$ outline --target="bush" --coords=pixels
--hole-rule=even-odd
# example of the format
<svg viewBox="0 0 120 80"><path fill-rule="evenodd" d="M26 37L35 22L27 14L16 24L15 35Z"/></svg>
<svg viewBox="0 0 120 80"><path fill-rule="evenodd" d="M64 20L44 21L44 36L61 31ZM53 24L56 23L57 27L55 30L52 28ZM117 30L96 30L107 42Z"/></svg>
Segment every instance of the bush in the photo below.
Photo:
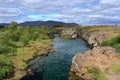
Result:
<svg viewBox="0 0 120 80"><path fill-rule="evenodd" d="M1 80L5 77L8 77L12 72L12 64L9 60L5 55L0 55L0 80Z"/></svg>
<svg viewBox="0 0 120 80"><path fill-rule="evenodd" d="M117 36L111 39L104 41L103 41L101 45L104 46L110 46L116 49L116 51L120 52L120 35Z"/></svg>
<svg viewBox="0 0 120 80"><path fill-rule="evenodd" d="M120 51L120 43L112 45L113 49L114 47L119 53Z"/></svg>
<svg viewBox="0 0 120 80"><path fill-rule="evenodd" d="M42 42L44 40L45 40L44 42L46 43L45 41L47 41L47 39L51 39L50 38L48 35L49 32L50 34L50 29L46 27L34 27L32 28L28 27L22 28L24 27L17 26L17 23L13 22L7 27L6 26L2 32L2 35L0 37L0 52L1 54L16 55L16 49L19 47L24 47L29 46L29 42L32 41Z"/></svg>
<svg viewBox="0 0 120 80"><path fill-rule="evenodd" d="M89 74L93 74L94 75L93 80L108 80L104 77L104 73L102 72L98 69L92 66L89 66L87 70L87 71Z"/></svg>

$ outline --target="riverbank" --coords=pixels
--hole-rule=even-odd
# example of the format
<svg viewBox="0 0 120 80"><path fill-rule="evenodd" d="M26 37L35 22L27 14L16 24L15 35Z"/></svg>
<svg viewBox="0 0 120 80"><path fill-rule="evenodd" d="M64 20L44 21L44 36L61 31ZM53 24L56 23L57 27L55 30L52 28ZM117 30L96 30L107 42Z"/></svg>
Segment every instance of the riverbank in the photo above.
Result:
<svg viewBox="0 0 120 80"><path fill-rule="evenodd" d="M120 58L119 53L116 52L115 49L114 49L110 47L96 47L98 48L93 48L93 49L88 51L83 54L80 53L75 55L72 61L72 63L70 75L69 79L72 80L120 80L120 66L119 68L120 64Z"/></svg>
<svg viewBox="0 0 120 80"><path fill-rule="evenodd" d="M11 80L15 79L19 80L26 75L32 70L28 69L28 65L27 63L31 60L38 56L44 55L48 55L50 53L54 51L53 46L53 39L54 35L51 32L50 28L46 27L26 27L18 26L16 22L11 22L11 24L10 25L6 27L1 29L1 33L2 33L0 37L0 53L1 53L0 57L2 57L2 59L0 59L0 66L1 71L0 74L0 79L3 80ZM6 56L6 60L4 59Z"/></svg>
<svg viewBox="0 0 120 80"><path fill-rule="evenodd" d="M116 42L117 44L119 43L114 41L118 41L117 40L119 41L119 37L116 37L120 35L120 28L115 26L109 26L107 27L88 27L83 29L82 38L88 42L92 47L92 49L88 51L83 54L80 53L75 55L72 61L71 72L70 70L70 75L69 79L72 80L99 80L97 79L104 80L120 80L120 73L119 75L120 71L120 67L119 69L120 63L119 65L120 61L120 57L118 52L116 52L116 51L119 46L116 46L115 49L110 47L101 47L104 41L106 41L106 44L108 40L111 41L112 44L113 42L112 43L113 39L115 44ZM109 46L111 45L106 45Z"/></svg>
<svg viewBox="0 0 120 80"><path fill-rule="evenodd" d="M75 39L81 38L85 40L90 46L91 44L91 47L94 47L101 46L101 43L106 40L110 39L119 35L120 33L120 27L116 26L93 26L85 27L77 26L79 27L66 28L62 27L64 28L61 28L61 33L60 37L64 39L64 38Z"/></svg>
<svg viewBox="0 0 120 80"><path fill-rule="evenodd" d="M54 42L55 42L53 47L55 47L53 48L57 51L53 53L48 55L49 56L43 56L36 58L35 59L30 61L29 64L29 68L33 70L34 74L35 75L25 77L23 80L49 80L47 79L52 80L68 80L68 74L71 66L71 62L73 57L76 53L77 52L84 52L90 49L90 48L84 40L80 39L62 39L58 36L60 35L55 35Z"/></svg>
<svg viewBox="0 0 120 80"><path fill-rule="evenodd" d="M11 56L8 58L12 61L14 69L14 74L12 75L13 76L7 79L3 79L6 80L10 80L15 79L19 80L27 75L32 72L31 70L27 68L28 65L27 64L29 61L39 56L46 56L50 53L54 52L55 51L53 47L53 45L42 43L38 42L38 43L31 44L29 47L19 48L17 50L17 54L19 55L15 56ZM50 40L51 42L53 41L51 40Z"/></svg>
<svg viewBox="0 0 120 80"><path fill-rule="evenodd" d="M88 42L89 46L90 44L92 48L93 47L101 46L101 43L106 40L110 39L119 35L120 33L120 27L116 26L101 26L103 27L99 26L95 26L97 27L86 27L82 29L81 37Z"/></svg>
<svg viewBox="0 0 120 80"><path fill-rule="evenodd" d="M112 49L104 49L102 47L100 47L102 42L106 40L110 39L119 35L120 33L120 28L118 27L84 27L86 28L76 27L69 28L61 27L63 28L59 28L58 30L60 34L60 38L65 39L63 38L74 40L80 38L84 39L93 49L92 50L85 53L84 55L79 56L78 54L77 57L78 55L77 59L80 60L79 59L83 60L80 62L84 64L84 61L88 59L90 60L100 60L100 61L98 61L99 65L101 66L103 63L103 61L101 65L101 63L101 59L104 57L106 57L106 54L111 53L115 53L116 56L117 52L114 52L108 51ZM17 50L16 55L7 57L12 61L14 69L14 74L9 78L4 80L19 79L20 79L24 77L28 74L33 74L31 70L32 69L28 69L27 61L28 63L31 59L32 60L38 56L43 56L53 52L54 51L53 46L53 41L48 34L49 31L50 33L50 30L48 30L40 28L40 33L41 34L36 33L34 33L33 37L32 37L30 38L36 37L34 38L38 38L34 41L29 40L26 42L30 42L26 45L21 47L20 43L14 46L18 46L16 50ZM77 74L78 75L74 74L78 79L83 78L77 72L79 72L79 70L74 71L72 68L76 67L76 65L74 65L71 67L71 70L73 73L77 73ZM110 57L108 57L113 55L107 55L108 59L106 62L106 63L110 61ZM77 52L75 48L72 52L74 51L74 53L72 53L72 55L76 53ZM85 55L86 58L85 59L81 59L81 57ZM68 47L62 46L66 48L65 51L65 53L67 49L68 51ZM35 31L39 29L39 28L33 28ZM83 70L83 74L82 75L84 74L84 70L85 72L88 70L82 69ZM26 32L27 30L29 31L31 29L27 28L26 27ZM25 33L23 33L29 35L32 31L32 29L29 33L28 31L29 34ZM105 55L100 58L98 58L100 55ZM96 64L96 61L95 63L94 61L92 65L97 65ZM79 60L75 64L79 65ZM27 35L27 38L25 36L25 42L28 37L29 38ZM89 59L89 55L90 56L94 57ZM57 33L56 29L55 31L54 29L55 32L52 33ZM104 54L106 50L108 53ZM98 66L94 66L96 67L94 68L100 67ZM117 71L120 69L117 67ZM96 53L95 57L94 54L92 53ZM73 61L73 65L74 63L76 61ZM78 68L82 65L78 66L77 67ZM116 66L120 65L116 65L115 68L116 71ZM88 66L89 68L89 65L85 65ZM70 41L69 45L71 43ZM77 44L78 46L80 45L78 44ZM82 49L82 47L79 48ZM109 65L107 64L106 64L107 66ZM117 59L119 60L118 57ZM42 34L41 32L42 30ZM24 39L23 37L22 39ZM103 49L101 50L101 48ZM116 59L115 57L114 59ZM109 67L111 67L110 65ZM110 70L112 70L111 68ZM44 31L45 30L47 31ZM98 48L95 48L96 47ZM87 57L88 55L88 58Z"/></svg>

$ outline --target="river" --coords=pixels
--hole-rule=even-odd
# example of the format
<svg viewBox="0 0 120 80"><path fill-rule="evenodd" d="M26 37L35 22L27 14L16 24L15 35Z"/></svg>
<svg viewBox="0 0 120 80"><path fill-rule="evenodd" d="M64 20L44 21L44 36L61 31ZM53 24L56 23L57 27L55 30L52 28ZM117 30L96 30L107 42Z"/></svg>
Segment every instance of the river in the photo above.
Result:
<svg viewBox="0 0 120 80"><path fill-rule="evenodd" d="M33 70L34 71L34 75L32 76L26 77L26 79L24 80L68 80L69 74L69 73L71 66L72 59L75 54L79 52L82 53L83 53L88 50L90 49L90 45L89 47L86 42L84 40L80 39L60 39L58 35L55 35L54 41L54 45L53 47L55 48L56 52L52 53L47 56L42 56L30 61L29 64L29 68Z"/></svg>

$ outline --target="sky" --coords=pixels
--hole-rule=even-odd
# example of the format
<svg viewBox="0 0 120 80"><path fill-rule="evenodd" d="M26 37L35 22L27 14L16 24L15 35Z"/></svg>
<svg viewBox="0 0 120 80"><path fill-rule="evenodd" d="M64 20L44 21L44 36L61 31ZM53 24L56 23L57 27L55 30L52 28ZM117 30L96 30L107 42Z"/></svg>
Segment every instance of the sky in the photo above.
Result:
<svg viewBox="0 0 120 80"><path fill-rule="evenodd" d="M0 0L0 23L8 23L12 21L15 21L19 23L21 22L28 21L33 21L40 20L45 21L50 20L66 22L71 23L77 23L81 25L120 25L120 0Z"/></svg>

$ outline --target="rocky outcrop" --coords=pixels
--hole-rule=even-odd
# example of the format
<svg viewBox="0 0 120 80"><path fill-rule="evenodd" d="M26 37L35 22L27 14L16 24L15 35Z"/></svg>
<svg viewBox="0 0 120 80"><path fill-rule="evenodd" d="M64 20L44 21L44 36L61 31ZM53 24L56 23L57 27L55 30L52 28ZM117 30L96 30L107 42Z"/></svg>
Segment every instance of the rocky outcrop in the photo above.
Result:
<svg viewBox="0 0 120 80"><path fill-rule="evenodd" d="M78 29L74 27L70 28L62 28L61 30L61 34L60 32L61 36L59 37L64 38L72 38L70 39L82 38L88 42L88 44L92 46L93 47L101 46L101 43L105 40L112 38L112 37L116 35L112 32L106 31L89 32L87 32L84 28L79 31L80 30L76 30Z"/></svg>
<svg viewBox="0 0 120 80"><path fill-rule="evenodd" d="M62 28L61 35L60 37L63 38L70 38L74 39L78 38L78 34L76 29L74 28L64 28L63 30Z"/></svg>
<svg viewBox="0 0 120 80"><path fill-rule="evenodd" d="M88 51L84 54L79 54L81 53L76 54L73 59L72 62L71 70L69 79L72 80L120 80L120 59L117 53L113 48L109 47L97 47L93 48L94 49Z"/></svg>
<svg viewBox="0 0 120 80"><path fill-rule="evenodd" d="M82 38L86 40L88 43L89 44L93 47L95 47L100 46L102 41L106 40L112 37L113 34L108 32L94 32L92 33L84 33L82 34Z"/></svg>

